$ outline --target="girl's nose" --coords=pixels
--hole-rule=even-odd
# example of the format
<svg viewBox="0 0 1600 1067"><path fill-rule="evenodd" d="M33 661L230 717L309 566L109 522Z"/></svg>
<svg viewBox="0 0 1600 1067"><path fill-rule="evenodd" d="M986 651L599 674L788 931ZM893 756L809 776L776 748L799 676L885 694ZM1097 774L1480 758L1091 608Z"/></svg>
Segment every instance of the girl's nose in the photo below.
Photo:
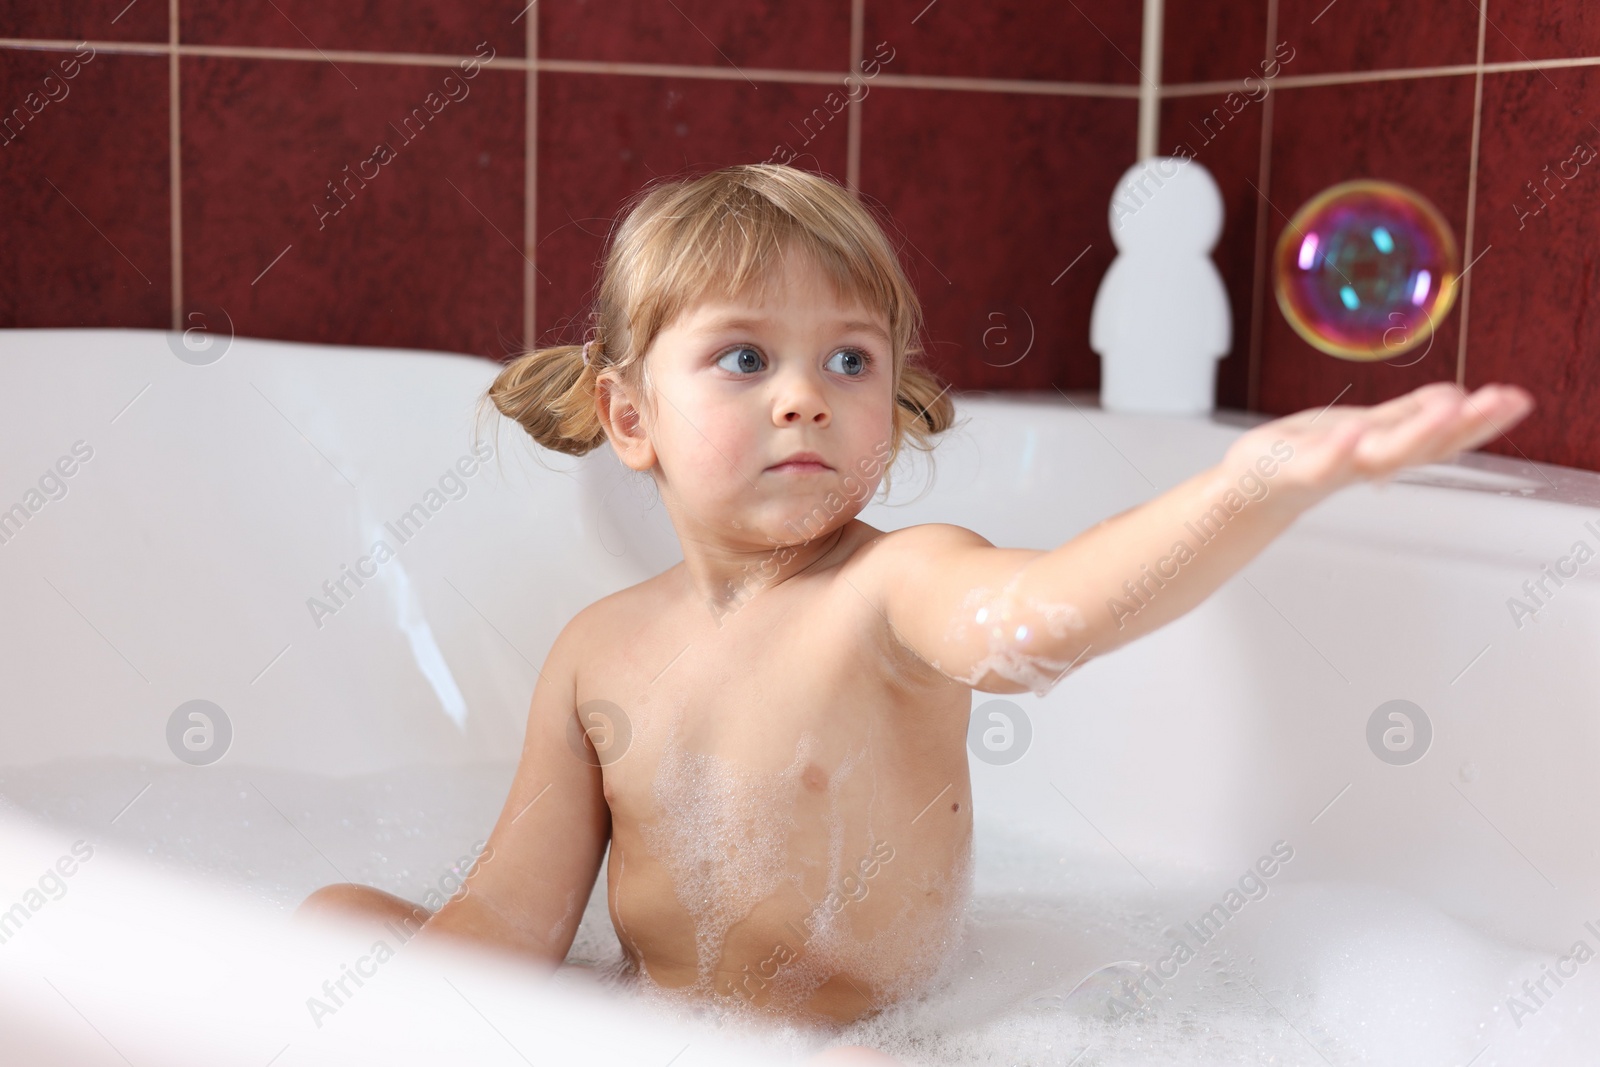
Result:
<svg viewBox="0 0 1600 1067"><path fill-rule="evenodd" d="M828 406L821 392L813 382L801 378L786 385L781 394L777 410L779 424L790 425L801 422L810 422L825 426L831 417Z"/></svg>
<svg viewBox="0 0 1600 1067"><path fill-rule="evenodd" d="M787 406L783 411L781 421L785 424L807 421L825 425L829 417L826 407L820 404Z"/></svg>

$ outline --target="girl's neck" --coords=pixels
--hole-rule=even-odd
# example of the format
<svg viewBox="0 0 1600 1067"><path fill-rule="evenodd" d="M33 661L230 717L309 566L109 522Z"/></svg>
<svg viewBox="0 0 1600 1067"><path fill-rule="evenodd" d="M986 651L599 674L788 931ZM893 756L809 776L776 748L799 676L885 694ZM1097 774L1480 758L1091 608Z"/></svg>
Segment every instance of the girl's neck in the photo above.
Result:
<svg viewBox="0 0 1600 1067"><path fill-rule="evenodd" d="M683 579L692 598L704 603L719 622L756 597L778 585L817 569L830 559L856 523L852 520L832 531L806 542L768 548L757 553L721 555L708 554L692 544L683 561Z"/></svg>

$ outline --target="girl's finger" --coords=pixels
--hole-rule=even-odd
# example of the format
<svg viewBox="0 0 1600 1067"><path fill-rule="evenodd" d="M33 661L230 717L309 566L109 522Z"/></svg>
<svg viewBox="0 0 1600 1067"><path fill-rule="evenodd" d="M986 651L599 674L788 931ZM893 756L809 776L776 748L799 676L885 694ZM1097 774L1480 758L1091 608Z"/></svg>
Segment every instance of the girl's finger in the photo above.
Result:
<svg viewBox="0 0 1600 1067"><path fill-rule="evenodd" d="M1435 401L1436 397L1453 395L1459 398L1461 391L1451 382L1433 382L1368 409L1368 417L1377 426L1392 427L1410 419L1421 411L1428 404Z"/></svg>
<svg viewBox="0 0 1600 1067"><path fill-rule="evenodd" d="M1358 450L1358 462L1364 471L1382 473L1407 462L1430 461L1421 458L1432 454L1436 445L1441 444L1454 435L1452 427L1458 416L1460 404L1446 395L1437 400L1431 397L1406 421L1393 426L1380 427L1365 435Z"/></svg>
<svg viewBox="0 0 1600 1067"><path fill-rule="evenodd" d="M1320 465L1322 469L1320 477L1327 485L1338 486L1346 484L1351 480L1350 473L1354 464L1353 458L1368 428L1359 420L1352 420L1332 427L1322 439L1322 447L1326 454Z"/></svg>
<svg viewBox="0 0 1600 1067"><path fill-rule="evenodd" d="M1466 415L1467 423L1452 442L1452 452L1458 452L1473 450L1502 434L1517 423L1531 408L1531 397L1506 388L1485 386L1467 399Z"/></svg>

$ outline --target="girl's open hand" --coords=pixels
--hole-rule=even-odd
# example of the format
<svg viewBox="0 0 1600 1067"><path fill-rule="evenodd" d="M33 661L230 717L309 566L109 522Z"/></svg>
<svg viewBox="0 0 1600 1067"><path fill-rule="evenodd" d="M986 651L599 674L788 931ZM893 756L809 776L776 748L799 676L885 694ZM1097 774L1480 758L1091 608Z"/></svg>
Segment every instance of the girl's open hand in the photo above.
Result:
<svg viewBox="0 0 1600 1067"><path fill-rule="evenodd" d="M1483 444L1520 422L1534 407L1532 396L1519 386L1490 384L1467 396L1455 383L1434 382L1374 407L1334 407L1304 411L1257 426L1233 442L1222 464L1232 472L1255 466L1259 457L1270 456L1279 466L1268 480L1273 494L1306 507L1357 480L1385 480L1401 467L1444 461ZM1280 440L1292 448L1292 456L1285 458L1285 449Z"/></svg>

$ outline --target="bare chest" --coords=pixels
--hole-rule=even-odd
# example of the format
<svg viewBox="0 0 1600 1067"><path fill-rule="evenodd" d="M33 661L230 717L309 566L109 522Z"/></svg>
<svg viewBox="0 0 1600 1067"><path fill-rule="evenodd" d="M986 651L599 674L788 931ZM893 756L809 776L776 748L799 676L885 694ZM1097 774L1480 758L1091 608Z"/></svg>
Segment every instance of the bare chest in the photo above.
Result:
<svg viewBox="0 0 1600 1067"><path fill-rule="evenodd" d="M867 603L849 604L832 583L816 583L803 588L773 590L731 612L679 601L645 607L620 633L592 678L593 693L579 691L580 714L585 698L614 702L630 732L628 756L607 767L608 793L622 792L631 782L633 771L658 762L672 750L684 750L736 763L752 775L781 773L809 746L809 780L814 782L829 761L825 750L842 751L850 740L863 740L873 724L897 711L907 664L897 662ZM820 745L824 734L835 743Z"/></svg>
<svg viewBox="0 0 1600 1067"><path fill-rule="evenodd" d="M855 990L887 983L910 963L882 947L937 940L957 898L971 825L964 736L971 691L933 672L894 641L874 608L849 581L834 580L774 591L717 620L709 610L643 602L621 618L609 654L579 675L578 715L602 708L615 722L609 753L601 752L603 789L613 817L609 885L613 919L625 948L659 982L719 989L744 968L747 995L772 996L783 981L796 984L785 996L857 997ZM867 962L881 958L895 963L880 975Z"/></svg>

